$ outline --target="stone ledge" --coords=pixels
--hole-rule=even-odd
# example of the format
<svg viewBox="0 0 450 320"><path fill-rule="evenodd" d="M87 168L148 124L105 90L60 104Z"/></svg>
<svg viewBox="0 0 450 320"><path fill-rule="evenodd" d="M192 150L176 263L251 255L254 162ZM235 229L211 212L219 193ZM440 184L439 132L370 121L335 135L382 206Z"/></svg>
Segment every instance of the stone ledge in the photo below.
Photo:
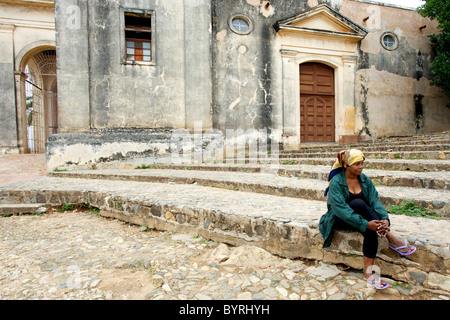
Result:
<svg viewBox="0 0 450 320"><path fill-rule="evenodd" d="M141 181L150 182L188 184L196 183L205 186L282 196L314 200L327 201L323 193L328 183L322 180L317 181L306 179L294 179L269 175L268 177L262 174L253 175L249 173L229 172L225 175L214 171L204 171L199 173L194 171L146 170L94 170L90 171L78 171L56 172L49 173L50 176L56 177L102 179L130 181ZM433 210L445 217L450 216L450 192L438 190L426 190L419 192L417 188L413 189L398 187L392 188L382 186L378 188L380 201L386 206L393 205L400 205L404 199L413 200L416 205Z"/></svg>
<svg viewBox="0 0 450 320"><path fill-rule="evenodd" d="M201 171L224 172L231 173L235 172L248 173L271 173L283 177L294 177L302 179L313 179L321 181L327 181L330 170L330 166L290 165L260 165L256 164L250 165L228 164L181 164L159 163L157 164L150 164L143 172L151 172L155 170L178 170L179 172L188 171L196 172ZM424 173L403 171L390 171L369 169L365 169L364 173L368 176L378 185L389 186L408 187L443 190L450 191L450 172L445 171ZM126 162L107 168L101 168L99 165L95 171L78 170L48 172L48 176L67 176L72 175L76 177L79 172L92 175L97 173L104 174L109 174L122 171L128 174L131 172L137 173L136 168L143 164L135 165Z"/></svg>
<svg viewBox="0 0 450 320"><path fill-rule="evenodd" d="M24 204L0 204L0 214L3 215L24 214L36 213L38 210L46 205L45 203L32 203L28 204L26 203Z"/></svg>
<svg viewBox="0 0 450 320"><path fill-rule="evenodd" d="M29 203L45 203L55 205L74 203L87 203L101 209L100 214L105 217L111 217L135 224L161 230L179 232L196 232L205 238L234 245L251 244L262 248L273 254L290 259L313 259L335 264L343 264L358 269L362 269L361 249L362 245L362 236L357 232L339 231L335 233L332 246L328 249L322 249L323 240L316 223L298 222L287 219L235 214L221 211L177 204L161 200L145 201L110 192L62 190L32 191L28 190L12 191L2 190L0 194L0 202ZM416 242L417 252L410 256L402 257L388 248L385 239L381 239L376 263L382 274L401 281L416 281L426 287L450 292L450 252L447 246Z"/></svg>
<svg viewBox="0 0 450 320"><path fill-rule="evenodd" d="M87 132L73 133L61 133L50 135L46 144L46 161L49 169L74 167L91 169L103 164L108 164L126 161L141 163L142 159L149 161L166 162L171 161L172 157L177 157L183 151L192 155L198 147L192 133L186 129L146 129L130 128L110 129L94 129ZM201 148L212 148L222 143L222 134L217 130L210 130L203 134L203 138Z"/></svg>

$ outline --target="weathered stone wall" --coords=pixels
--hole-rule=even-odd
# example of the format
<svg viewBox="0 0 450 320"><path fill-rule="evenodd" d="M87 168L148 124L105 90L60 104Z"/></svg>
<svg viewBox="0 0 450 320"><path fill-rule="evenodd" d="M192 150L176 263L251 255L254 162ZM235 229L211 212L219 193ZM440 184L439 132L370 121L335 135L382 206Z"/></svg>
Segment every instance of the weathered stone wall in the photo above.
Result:
<svg viewBox="0 0 450 320"><path fill-rule="evenodd" d="M56 6L56 12L58 24L58 55L60 61L58 79L60 88L71 88L60 95L59 103L61 110L60 132L71 132L95 128L178 128L193 127L194 119L202 121L204 128L210 128L210 79L209 35L210 15L208 2L203 0L182 2L174 0L156 1L125 0L119 1L90 1L88 6L86 1L79 1L75 4L79 9L79 13L70 11L73 1L59 0ZM121 49L124 45L123 32L123 12L129 9L138 9L151 11L154 27L152 31L152 47L153 63L149 65L124 63ZM73 18L80 19L79 27L66 25Z"/></svg>
<svg viewBox="0 0 450 320"><path fill-rule="evenodd" d="M234 0L230 1L212 1L213 29L212 49L213 55L213 115L214 127L224 131L228 128L239 128L245 130L252 128L258 129L265 128L282 129L283 122L282 105L283 101L282 92L282 69L279 40L273 26L277 21L291 16L308 8L305 1L279 1L273 4L269 1L249 0ZM234 32L230 25L232 18L243 16L249 21L250 32L246 34L241 34Z"/></svg>
<svg viewBox="0 0 450 320"><path fill-rule="evenodd" d="M377 5L362 1L343 0L337 1L340 12L369 31L366 37L361 40L357 68L355 76L355 91L357 111L355 130L357 134L374 138L378 136L401 135L448 130L450 123L450 109L445 107L446 99L441 90L430 84L432 54L428 34L438 33L437 22L421 16L416 11L390 6ZM381 45L381 38L386 32L390 32L397 39L396 50L387 50Z"/></svg>
<svg viewBox="0 0 450 320"><path fill-rule="evenodd" d="M450 110L445 107L446 100L440 89L430 84L431 47L427 35L437 32L436 22L420 16L416 11L398 7L378 5L369 2L348 0L298 1L288 1L274 2L253 0L235 1L212 1L213 30L212 41L213 63L213 126L223 131L227 128L260 128L264 127L286 129L284 121L297 115L284 113L283 104L288 102L282 88L299 85L286 83L283 77L279 38L273 27L276 22L310 9L321 3L325 3L367 30L368 34L359 44L357 61L353 74L346 73L344 79L336 78L337 86L344 89L343 97L354 97L354 101L338 101L336 112L337 139L342 135L353 135L371 138L383 135L400 135L447 130L449 126ZM239 35L230 28L231 18L244 16L250 23L251 32ZM386 32L391 32L398 40L397 49L390 51L381 46L381 37ZM350 74L355 79L347 79Z"/></svg>
<svg viewBox="0 0 450 320"><path fill-rule="evenodd" d="M87 20L88 6L87 1L72 1L56 0L55 6L56 40L57 62L57 79L58 91L59 132L76 132L90 128L89 73L89 66L88 25Z"/></svg>
<svg viewBox="0 0 450 320"><path fill-rule="evenodd" d="M94 129L89 132L81 133L63 133L50 136L46 147L46 154L47 166L49 170L75 167L89 169L103 168L116 165L126 168L134 168L143 164L156 163L189 163L193 162L200 163L205 160L202 156L209 149L210 159L223 157L220 155L216 155L214 150L219 150L223 145L222 134L216 130L209 130L203 133L193 134L187 129L179 129L175 130L167 129L148 129L124 128L122 129Z"/></svg>
<svg viewBox="0 0 450 320"><path fill-rule="evenodd" d="M205 131L211 128L211 87L210 26L211 22L209 1L204 0L186 1L169 0L161 1L122 0L118 1L84 1L58 0L56 5L58 70L59 104L59 134L50 137L47 146L47 158L51 168L64 165L94 166L99 163L128 159L144 158L150 160L170 155L172 150L170 130L182 128L193 129L197 120ZM124 62L124 11L141 9L152 15L152 63L144 64ZM156 131L142 129L160 129Z"/></svg>

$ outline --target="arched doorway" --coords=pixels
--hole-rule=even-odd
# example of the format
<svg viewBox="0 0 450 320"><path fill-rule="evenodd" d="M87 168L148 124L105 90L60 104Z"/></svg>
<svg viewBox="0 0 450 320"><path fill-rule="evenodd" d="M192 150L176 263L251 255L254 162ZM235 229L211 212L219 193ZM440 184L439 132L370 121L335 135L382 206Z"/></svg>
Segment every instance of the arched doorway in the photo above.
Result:
<svg viewBox="0 0 450 320"><path fill-rule="evenodd" d="M54 47L45 47L35 49L24 57L21 66L22 77L21 92L22 109L23 147L25 153L45 153L45 143L50 134L57 133L58 125L58 121L56 69L56 51Z"/></svg>
<svg viewBox="0 0 450 320"><path fill-rule="evenodd" d="M335 96L334 73L334 69L324 64L313 62L308 62L300 65L299 77L300 79L300 139L302 143L309 142L335 142Z"/></svg>

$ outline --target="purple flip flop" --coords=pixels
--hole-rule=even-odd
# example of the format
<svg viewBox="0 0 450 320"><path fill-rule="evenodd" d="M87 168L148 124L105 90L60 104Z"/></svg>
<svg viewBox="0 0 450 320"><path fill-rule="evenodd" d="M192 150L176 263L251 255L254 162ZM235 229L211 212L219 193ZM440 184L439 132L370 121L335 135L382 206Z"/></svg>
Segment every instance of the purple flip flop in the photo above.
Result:
<svg viewBox="0 0 450 320"><path fill-rule="evenodd" d="M381 280L382 279L378 278L374 280L370 280L370 278L366 280L367 283L373 286L378 290L386 289L390 285L386 282L383 283L385 284L381 284Z"/></svg>
<svg viewBox="0 0 450 320"><path fill-rule="evenodd" d="M400 254L406 256L404 255L409 255L416 251L416 247L412 246L410 251L405 253L406 252L399 251L402 249L408 248L408 243L406 242L404 242L404 245L397 247L393 247L390 243L388 244L390 248L394 250Z"/></svg>

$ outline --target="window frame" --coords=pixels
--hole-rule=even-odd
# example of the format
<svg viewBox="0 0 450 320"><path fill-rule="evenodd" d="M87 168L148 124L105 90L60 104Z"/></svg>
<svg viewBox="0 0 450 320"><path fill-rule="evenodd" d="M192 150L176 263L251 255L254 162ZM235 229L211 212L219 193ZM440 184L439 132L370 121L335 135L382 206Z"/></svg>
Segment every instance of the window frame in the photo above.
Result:
<svg viewBox="0 0 450 320"><path fill-rule="evenodd" d="M231 16L228 21L229 28L235 33L239 35L246 35L250 34L253 30L253 24L250 18L245 15L241 14L237 14L232 16ZM238 30L234 27L233 22L235 19L239 19L244 21L247 23L248 27L249 28L245 31L242 31Z"/></svg>
<svg viewBox="0 0 450 320"><path fill-rule="evenodd" d="M389 51L393 51L397 49L399 45L399 41L397 36L395 33L388 31L386 32L385 32L381 35L380 40L381 46L385 49ZM385 37L389 37L394 41L391 47L385 44Z"/></svg>
<svg viewBox="0 0 450 320"><path fill-rule="evenodd" d="M155 27L156 23L155 10L130 8L120 7L120 38L121 36L120 45L120 50L121 64L128 65L138 65L149 66L156 65L156 46ZM151 30L150 53L151 61L145 61L127 60L127 41L125 37L125 14L127 13L140 14L145 15L149 15L151 22Z"/></svg>

